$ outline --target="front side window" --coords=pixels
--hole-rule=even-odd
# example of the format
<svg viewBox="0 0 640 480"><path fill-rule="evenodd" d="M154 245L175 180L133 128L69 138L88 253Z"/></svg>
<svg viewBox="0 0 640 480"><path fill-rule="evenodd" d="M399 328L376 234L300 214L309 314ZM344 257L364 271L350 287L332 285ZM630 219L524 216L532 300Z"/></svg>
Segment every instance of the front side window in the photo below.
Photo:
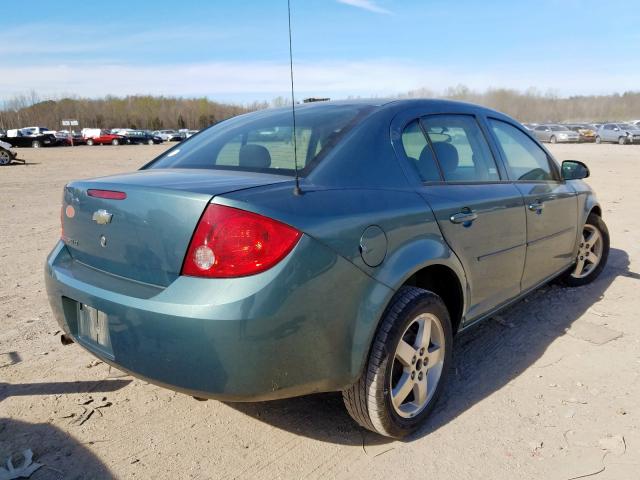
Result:
<svg viewBox="0 0 640 480"><path fill-rule="evenodd" d="M500 179L496 164L483 133L474 117L470 115L430 115L421 119L423 129L429 137L430 143L443 175L446 182L480 182L499 181Z"/></svg>
<svg viewBox="0 0 640 480"><path fill-rule="evenodd" d="M546 181L555 180L549 159L545 151L539 147L536 143L523 132L517 128L505 122L493 119L489 120L492 129L503 152L511 178L521 181Z"/></svg>
<svg viewBox="0 0 640 480"><path fill-rule="evenodd" d="M183 168L245 170L286 175L294 175L294 133L292 125L292 115L290 110L279 109L263 111L237 117L220 123L196 136L191 137L150 164L145 168ZM338 105L317 106L297 109L295 138L297 149L297 164L303 174L337 145L347 132L373 109L368 106Z"/></svg>

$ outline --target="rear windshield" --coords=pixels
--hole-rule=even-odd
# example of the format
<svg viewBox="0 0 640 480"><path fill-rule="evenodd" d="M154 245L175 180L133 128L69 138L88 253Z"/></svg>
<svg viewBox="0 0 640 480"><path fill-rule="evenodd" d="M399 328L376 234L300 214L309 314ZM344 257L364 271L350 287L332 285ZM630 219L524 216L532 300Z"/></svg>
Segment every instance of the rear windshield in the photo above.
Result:
<svg viewBox="0 0 640 480"><path fill-rule="evenodd" d="M180 168L242 170L288 175L294 175L294 150L292 113L290 109L278 109L261 111L233 118L218 124L186 140L157 159L144 168ZM328 105L302 107L296 110L296 129L297 159L298 167L303 175L307 172L337 144L347 131L373 108L369 106L339 105Z"/></svg>

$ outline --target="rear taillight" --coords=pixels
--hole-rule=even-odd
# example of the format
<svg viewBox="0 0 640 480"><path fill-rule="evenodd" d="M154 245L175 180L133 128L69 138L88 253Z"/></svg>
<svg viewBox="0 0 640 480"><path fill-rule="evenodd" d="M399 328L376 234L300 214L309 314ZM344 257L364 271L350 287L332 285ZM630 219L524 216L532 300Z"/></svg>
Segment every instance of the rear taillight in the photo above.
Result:
<svg viewBox="0 0 640 480"><path fill-rule="evenodd" d="M182 275L217 278L239 277L256 274L274 266L288 254L297 243L301 235L299 231L278 221L246 211L219 205L209 205L197 226L186 255L182 270Z"/></svg>

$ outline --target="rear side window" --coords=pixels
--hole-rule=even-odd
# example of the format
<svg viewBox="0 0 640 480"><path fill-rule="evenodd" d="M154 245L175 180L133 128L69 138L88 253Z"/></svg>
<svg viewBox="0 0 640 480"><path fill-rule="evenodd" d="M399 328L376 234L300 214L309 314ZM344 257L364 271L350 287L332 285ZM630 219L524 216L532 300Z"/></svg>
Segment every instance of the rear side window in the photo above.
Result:
<svg viewBox="0 0 640 480"><path fill-rule="evenodd" d="M441 181L441 177L431 148L420 127L418 120L413 120L404 130L402 134L402 142L405 153L411 163L416 169L423 182L437 181Z"/></svg>
<svg viewBox="0 0 640 480"><path fill-rule="evenodd" d="M487 182L500 180L495 161L484 136L475 118L470 115L431 115L421 119L422 125L429 138L431 146L446 182Z"/></svg>
<svg viewBox="0 0 640 480"><path fill-rule="evenodd" d="M549 159L545 151L539 147L536 143L523 132L517 128L505 122L493 119L489 119L491 127L503 152L511 178L515 180L526 181L548 181L555 180Z"/></svg>

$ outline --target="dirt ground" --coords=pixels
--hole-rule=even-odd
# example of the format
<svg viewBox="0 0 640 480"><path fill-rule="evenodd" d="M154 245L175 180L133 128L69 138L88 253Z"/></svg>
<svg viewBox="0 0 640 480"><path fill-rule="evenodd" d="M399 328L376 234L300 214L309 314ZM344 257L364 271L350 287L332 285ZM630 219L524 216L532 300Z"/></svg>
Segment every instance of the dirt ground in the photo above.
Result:
<svg viewBox="0 0 640 480"><path fill-rule="evenodd" d="M454 371L445 393L424 431L403 443L382 438L358 428L344 410L340 394L325 394L261 404L227 404L215 401L203 402L126 376L97 361L77 345L63 346L47 302L43 281L43 262L60 235L59 220L62 187L68 180L134 170L167 147L159 146L82 147L18 151L28 164L0 168L0 468L8 455L30 448L41 467L31 479L118 478L172 479L181 478L305 478L420 479L424 478L557 479L637 479L640 466L640 305L640 146L596 145L555 145L552 149L558 159L578 159L588 163L593 176L587 181L597 190L613 240L608 267L593 285L576 289L549 285L493 319L457 338Z"/></svg>

